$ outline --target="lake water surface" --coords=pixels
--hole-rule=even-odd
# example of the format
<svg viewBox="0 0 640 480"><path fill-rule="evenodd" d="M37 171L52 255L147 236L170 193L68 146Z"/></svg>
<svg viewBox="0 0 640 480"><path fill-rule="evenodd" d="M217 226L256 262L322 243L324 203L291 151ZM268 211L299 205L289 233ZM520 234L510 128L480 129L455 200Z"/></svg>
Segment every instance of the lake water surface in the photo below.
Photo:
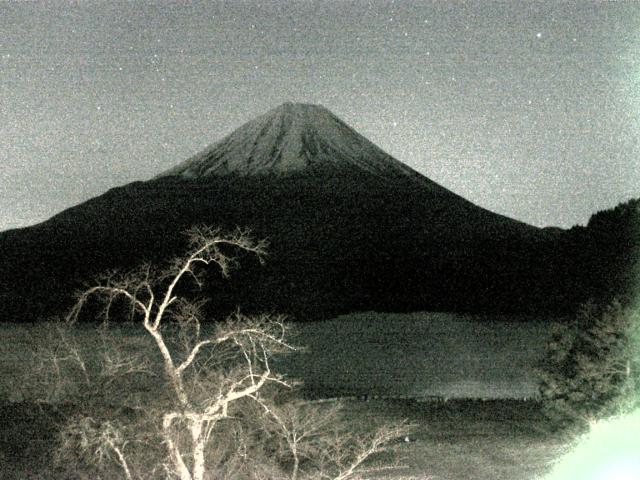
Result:
<svg viewBox="0 0 640 480"><path fill-rule="evenodd" d="M310 394L320 396L371 396L420 398L427 397L464 398L529 398L538 396L538 386L534 371L543 354L552 324L546 319L480 316L425 312L404 314L361 313L343 316L327 321L305 323L298 325L299 333L294 342L308 347L308 352L296 353L278 362L279 370L302 380Z"/></svg>

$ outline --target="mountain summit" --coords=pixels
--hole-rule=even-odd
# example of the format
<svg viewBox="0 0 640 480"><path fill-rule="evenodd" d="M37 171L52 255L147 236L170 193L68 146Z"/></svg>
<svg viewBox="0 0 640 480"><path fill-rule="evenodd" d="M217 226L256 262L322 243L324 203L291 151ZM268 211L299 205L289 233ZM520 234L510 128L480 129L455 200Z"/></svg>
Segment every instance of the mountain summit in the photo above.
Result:
<svg viewBox="0 0 640 480"><path fill-rule="evenodd" d="M275 175L280 176L296 173L329 173L334 174L364 171L381 177L419 177L418 173L385 152L359 134L323 106L298 103L284 103L238 128L230 134L184 162L158 176L179 176L185 178L197 178L230 175L246 176L255 175Z"/></svg>

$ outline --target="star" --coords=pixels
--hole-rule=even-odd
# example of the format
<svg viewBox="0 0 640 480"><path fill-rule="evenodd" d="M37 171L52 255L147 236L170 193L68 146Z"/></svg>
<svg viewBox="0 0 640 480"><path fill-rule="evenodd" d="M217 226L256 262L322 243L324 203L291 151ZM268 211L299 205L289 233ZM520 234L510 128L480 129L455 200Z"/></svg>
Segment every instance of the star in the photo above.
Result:
<svg viewBox="0 0 640 480"><path fill-rule="evenodd" d="M536 36L538 39L542 37L542 33L541 32L538 32L537 31Z"/></svg>

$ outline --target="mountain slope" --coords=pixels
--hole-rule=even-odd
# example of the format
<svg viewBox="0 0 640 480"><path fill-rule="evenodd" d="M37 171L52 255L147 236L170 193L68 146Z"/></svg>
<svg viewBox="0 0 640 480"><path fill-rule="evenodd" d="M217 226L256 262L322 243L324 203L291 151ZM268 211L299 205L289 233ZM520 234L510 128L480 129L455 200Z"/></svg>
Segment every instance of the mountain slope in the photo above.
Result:
<svg viewBox="0 0 640 480"><path fill-rule="evenodd" d="M534 231L538 228L484 210L427 178L391 156L354 130L323 106L297 103L285 103L244 124L225 137L184 162L160 174L156 178L175 176L189 180L225 176L287 177L292 175L318 178L344 176L356 178L372 175L384 182L399 180L415 181L422 190L430 190L436 197L444 197L455 204L465 204L465 209L489 214L489 223L500 217L502 223L518 224L520 229Z"/></svg>

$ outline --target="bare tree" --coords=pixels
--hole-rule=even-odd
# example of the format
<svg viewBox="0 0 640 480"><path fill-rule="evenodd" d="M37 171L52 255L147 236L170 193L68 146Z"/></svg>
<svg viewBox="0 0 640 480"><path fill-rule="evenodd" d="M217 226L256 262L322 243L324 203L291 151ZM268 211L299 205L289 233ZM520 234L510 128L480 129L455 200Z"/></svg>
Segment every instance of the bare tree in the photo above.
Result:
<svg viewBox="0 0 640 480"><path fill-rule="evenodd" d="M215 478L288 478L292 480L317 478L350 479L361 473L365 460L382 449L391 440L406 433L407 425L383 427L367 435L358 435L341 428L337 410L322 412L300 402L279 405L269 393L278 387L291 388L291 383L272 370L272 356L294 350L287 340L288 326L280 316L247 317L237 312L213 328L202 323L202 302L187 301L181 293L185 283L192 281L202 286L204 267L215 264L226 277L236 264L234 254L243 251L255 254L261 262L265 255L266 243L254 241L246 231L238 230L229 236L205 226L189 230L190 248L186 255L175 260L163 272L146 265L124 276L106 274L98 284L82 291L67 318L67 326L76 323L87 302L96 297L103 302L102 316L105 327L115 311L122 313L123 305L128 306L130 318L141 323L146 333L152 338L157 360L162 367L160 375L168 392L157 386L148 395L128 404L150 424L158 424L157 435L165 454L154 469L140 467L138 462L129 460L132 451L155 452L158 448L153 435L141 435L149 430L137 427L127 429L114 419L99 421L88 415L73 418L64 431L66 451L81 451L100 462L111 461L130 480L148 475L157 479L159 464L166 477L184 480L206 480L217 470ZM53 364L58 366L62 360L74 363L81 383L92 384L99 378L103 387L118 379L141 374L154 375L154 358L150 349L142 352L142 358L131 358L106 343L96 375L77 347L62 335L62 347L53 356ZM278 439L286 448L275 456L270 456L269 437ZM275 465L258 467L261 461Z"/></svg>
<svg viewBox="0 0 640 480"><path fill-rule="evenodd" d="M394 424L383 424L365 433L358 432L358 427L345 421L343 415L343 404L338 402L322 405L301 401L273 405L262 404L267 422L271 421L271 425L265 428L281 440L282 448L281 456L290 457L290 471L288 476L289 480L308 479L322 479L345 480L360 477L364 474L393 469L404 468L395 463L374 467L364 468L364 462L373 456L387 450L391 441L408 435L413 427L404 421Z"/></svg>

